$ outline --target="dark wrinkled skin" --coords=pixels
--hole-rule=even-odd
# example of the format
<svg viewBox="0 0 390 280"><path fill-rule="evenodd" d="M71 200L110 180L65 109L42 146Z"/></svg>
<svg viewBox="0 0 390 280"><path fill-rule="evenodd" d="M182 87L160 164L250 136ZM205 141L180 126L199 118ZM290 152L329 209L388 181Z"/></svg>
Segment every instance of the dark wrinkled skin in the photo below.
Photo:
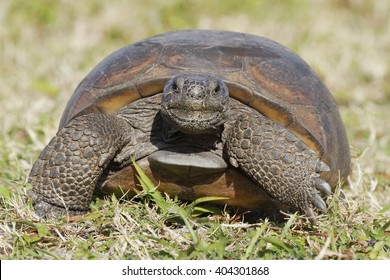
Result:
<svg viewBox="0 0 390 280"><path fill-rule="evenodd" d="M314 209L325 212L326 206L322 196L331 193L331 187L320 177L320 173L329 171L329 167L319 159L316 153L290 131L254 110L230 98L225 83L214 75L188 75L184 74L173 78L167 83L162 94L129 104L116 113L111 115L99 113L87 114L75 118L62 128L44 150L33 167L29 179L34 188L29 193L38 216L73 214L86 211L99 178L107 166L112 163L122 166L130 164L132 158L142 158L159 149L169 149L180 147L187 149L193 148L210 151L222 157L233 166L238 168L265 190L268 195L305 214L314 222Z"/></svg>

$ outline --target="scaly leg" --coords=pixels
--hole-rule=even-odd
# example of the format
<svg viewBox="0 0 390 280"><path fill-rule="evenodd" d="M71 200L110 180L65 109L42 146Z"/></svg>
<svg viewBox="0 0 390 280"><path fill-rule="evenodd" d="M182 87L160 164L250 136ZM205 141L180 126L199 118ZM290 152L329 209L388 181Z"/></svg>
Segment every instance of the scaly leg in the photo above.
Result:
<svg viewBox="0 0 390 280"><path fill-rule="evenodd" d="M87 210L93 194L96 183L103 170L127 141L130 136L128 123L118 117L101 114L92 114L78 117L62 128L45 148L33 166L29 176L29 182L34 187L28 192L37 214L42 217L49 215L56 216L66 214L71 215L81 213Z"/></svg>
<svg viewBox="0 0 390 280"><path fill-rule="evenodd" d="M251 116L247 114L242 114L233 126L227 139L226 146L226 151L232 165L239 168L262 187L271 196L290 206L292 208L306 214L311 221L315 222L315 216L313 210L313 206L322 212L326 210L326 205L320 194L331 194L331 189L329 184L320 178L320 172L329 171L329 167L318 158L317 154L306 145L298 138L285 128L279 125L262 115Z"/></svg>

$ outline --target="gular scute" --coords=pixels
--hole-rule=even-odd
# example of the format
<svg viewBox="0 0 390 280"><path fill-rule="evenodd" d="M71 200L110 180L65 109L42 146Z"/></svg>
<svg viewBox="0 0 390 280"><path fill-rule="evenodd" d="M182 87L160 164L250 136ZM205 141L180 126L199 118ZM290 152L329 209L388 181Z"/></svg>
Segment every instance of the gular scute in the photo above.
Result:
<svg viewBox="0 0 390 280"><path fill-rule="evenodd" d="M227 169L227 165L225 161L220 157L212 153L208 152L192 152L186 153L174 151L166 151L162 150L151 154L148 158L150 164L152 169L154 168L159 170L160 173L162 171L170 173L175 176L186 177L195 177L200 175L205 176L209 174L219 174Z"/></svg>

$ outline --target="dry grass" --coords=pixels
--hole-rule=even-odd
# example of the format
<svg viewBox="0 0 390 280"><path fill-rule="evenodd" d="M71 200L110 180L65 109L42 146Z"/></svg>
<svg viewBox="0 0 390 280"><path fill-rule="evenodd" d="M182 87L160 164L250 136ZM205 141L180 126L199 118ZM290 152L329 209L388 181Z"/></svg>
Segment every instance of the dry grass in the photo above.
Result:
<svg viewBox="0 0 390 280"><path fill-rule="evenodd" d="M129 1L3 0L0 4L0 126L1 130L0 151L0 258L20 259L47 258L73 259L174 258L225 258L386 259L390 258L389 222L390 192L390 59L390 1L345 0L289 1L225 1L221 4L203 0L181 1L177 0L163 1L151 0L137 1L129 6ZM62 111L74 88L94 65L109 53L125 45L154 34L181 28L223 29L251 33L269 37L295 50L317 71L334 94L347 128L353 155L353 169L349 185L342 189L344 198L339 200L336 195L330 202L330 212L320 218L318 227L311 227L293 216L285 223L270 222L259 219L248 223L249 216L242 217L228 211L197 219L187 206L170 202L185 209L192 227L185 226L179 214L165 211L150 197L142 203L130 202L117 203L115 199L95 201L91 215L69 223L59 220L42 222L35 219L31 209L23 200L26 178L33 162L41 150L54 134ZM196 241L191 233L190 229L196 229Z"/></svg>

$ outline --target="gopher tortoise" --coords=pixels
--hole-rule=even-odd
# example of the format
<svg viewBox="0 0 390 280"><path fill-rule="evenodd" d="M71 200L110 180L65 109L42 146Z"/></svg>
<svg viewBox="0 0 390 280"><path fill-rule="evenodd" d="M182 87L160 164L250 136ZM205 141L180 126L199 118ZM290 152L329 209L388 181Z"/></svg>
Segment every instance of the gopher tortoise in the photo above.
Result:
<svg viewBox="0 0 390 280"><path fill-rule="evenodd" d="M50 215L73 215L87 211L94 193L134 194L139 187L132 162L136 160L162 192L187 200L208 196L217 196L226 198L215 202L247 208L298 211L313 221L317 211L323 212L327 208L324 198L338 184L345 180L350 170L350 150L344 126L332 95L311 68L294 53L282 45L265 38L241 33L206 30L182 30L155 36L118 50L99 63L78 86L64 110L57 134L44 149L33 166L28 179L33 188L27 192L37 214L42 217Z"/></svg>

